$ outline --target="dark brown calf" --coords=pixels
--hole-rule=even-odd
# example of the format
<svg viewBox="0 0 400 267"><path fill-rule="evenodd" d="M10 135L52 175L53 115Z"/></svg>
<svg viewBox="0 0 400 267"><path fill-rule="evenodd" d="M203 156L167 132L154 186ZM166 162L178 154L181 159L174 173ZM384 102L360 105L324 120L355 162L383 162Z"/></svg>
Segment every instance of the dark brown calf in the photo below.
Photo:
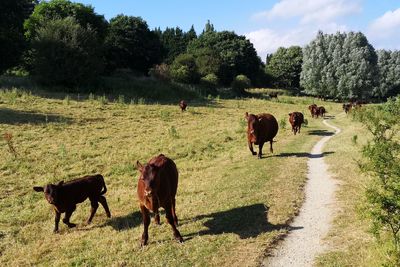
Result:
<svg viewBox="0 0 400 267"><path fill-rule="evenodd" d="M343 107L343 111L344 110L346 114L351 110L352 106L352 104L350 103L344 103L342 107Z"/></svg>
<svg viewBox="0 0 400 267"><path fill-rule="evenodd" d="M289 113L289 121L292 127L292 130L294 134L295 136L297 132L300 133L301 126L304 122L304 117L302 113L300 112L292 112L294 113Z"/></svg>
<svg viewBox="0 0 400 267"><path fill-rule="evenodd" d="M325 115L325 113L327 113L325 108L322 106L321 106L316 109L318 109L317 114L317 119L319 114L323 119Z"/></svg>
<svg viewBox="0 0 400 267"><path fill-rule="evenodd" d="M56 185L52 184L48 184L43 187L36 186L32 188L38 192L44 192L45 199L54 207L55 213L55 225L54 232L58 232L61 213L66 213L63 221L67 226L71 228L77 225L69 222L70 218L75 209L77 204L82 202L89 198L91 203L91 213L87 223L91 223L98 207L98 202L100 202L106 211L107 217L112 217L108 207L106 199L103 195L107 190L103 176L99 174L91 176L86 176L66 182L62 181Z"/></svg>
<svg viewBox="0 0 400 267"><path fill-rule="evenodd" d="M262 159L262 149L265 142L270 142L270 150L273 154L273 149L272 145L273 143L273 139L276 135L278 131L278 125L277 121L273 115L265 113L259 114L258 115L250 114L246 112L245 117L248 123L247 135L248 139L248 145L250 150L253 155L258 155L253 149L253 144L259 145L259 149L258 158Z"/></svg>
<svg viewBox="0 0 400 267"><path fill-rule="evenodd" d="M311 114L312 118L317 115L317 105L315 104L313 104L308 107L308 108Z"/></svg>
<svg viewBox="0 0 400 267"><path fill-rule="evenodd" d="M271 92L267 94L270 96L268 97L273 98L278 98L278 93L276 92Z"/></svg>
<svg viewBox="0 0 400 267"><path fill-rule="evenodd" d="M155 220L158 225L159 223L159 218L158 209L161 207L165 209L167 222L171 225L175 239L179 242L183 242L181 235L177 228L178 220L175 211L175 199L178 183L178 172L175 163L170 159L161 154L153 158L146 164L144 166L137 160L137 167L140 172L140 176L138 182L137 193L140 205L144 227L144 229L141 240L141 245L144 246L148 243L148 229L150 222L150 211L155 212Z"/></svg>
<svg viewBox="0 0 400 267"><path fill-rule="evenodd" d="M180 107L182 112L185 111L186 111L187 103L183 100L181 100L179 104L179 108Z"/></svg>

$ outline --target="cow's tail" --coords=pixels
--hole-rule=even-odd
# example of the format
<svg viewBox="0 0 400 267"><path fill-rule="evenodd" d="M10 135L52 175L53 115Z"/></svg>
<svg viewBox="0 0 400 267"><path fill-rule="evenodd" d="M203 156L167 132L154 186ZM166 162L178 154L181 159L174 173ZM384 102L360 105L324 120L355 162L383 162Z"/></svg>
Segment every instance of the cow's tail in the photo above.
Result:
<svg viewBox="0 0 400 267"><path fill-rule="evenodd" d="M102 175L99 175L101 178L103 189L100 193L102 195L106 193L107 192L107 188L106 185L104 181L104 179Z"/></svg>

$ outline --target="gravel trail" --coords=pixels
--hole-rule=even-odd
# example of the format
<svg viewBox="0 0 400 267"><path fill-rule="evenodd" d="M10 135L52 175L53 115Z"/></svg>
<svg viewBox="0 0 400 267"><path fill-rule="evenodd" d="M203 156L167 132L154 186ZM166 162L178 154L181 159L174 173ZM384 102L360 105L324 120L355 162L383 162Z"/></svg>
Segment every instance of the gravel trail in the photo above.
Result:
<svg viewBox="0 0 400 267"><path fill-rule="evenodd" d="M327 248L324 244L323 239L327 234L330 227L334 212L335 196L336 185L335 181L327 171L328 167L324 160L322 150L324 145L328 140L341 131L338 127L330 125L325 119L322 123L335 130L335 134L323 137L313 148L308 163L308 180L305 187L305 201L298 215L290 226L290 230L288 236L271 252L271 256L264 259L262 266L294 266L298 267L307 266L312 266L316 256L321 253Z"/></svg>

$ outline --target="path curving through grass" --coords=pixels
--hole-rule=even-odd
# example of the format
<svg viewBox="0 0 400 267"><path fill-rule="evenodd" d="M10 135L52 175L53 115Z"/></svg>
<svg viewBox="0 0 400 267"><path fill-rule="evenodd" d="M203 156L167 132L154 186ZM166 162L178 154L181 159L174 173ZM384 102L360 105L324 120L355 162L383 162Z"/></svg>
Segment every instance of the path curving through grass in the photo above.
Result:
<svg viewBox="0 0 400 267"><path fill-rule="evenodd" d="M263 261L262 266L312 266L315 257L326 249L323 240L329 230L334 211L336 182L328 172L328 167L324 160L323 148L325 143L335 135L340 133L340 129L330 124L325 119L323 123L336 131L328 134L319 141L313 148L308 163L308 181L305 188L305 201L298 215L290 226L290 232L283 242L272 251L270 256Z"/></svg>

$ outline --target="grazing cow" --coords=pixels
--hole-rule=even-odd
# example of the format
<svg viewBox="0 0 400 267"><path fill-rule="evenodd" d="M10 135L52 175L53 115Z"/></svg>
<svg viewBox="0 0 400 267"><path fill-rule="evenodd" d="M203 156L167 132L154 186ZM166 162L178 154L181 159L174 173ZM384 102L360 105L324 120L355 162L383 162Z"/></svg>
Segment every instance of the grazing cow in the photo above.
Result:
<svg viewBox="0 0 400 267"><path fill-rule="evenodd" d="M344 103L342 107L343 107L343 111L344 110L346 114L351 110L352 106L352 104L350 103Z"/></svg>
<svg viewBox="0 0 400 267"><path fill-rule="evenodd" d="M181 235L177 228L178 220L175 211L175 196L177 191L178 181L178 172L175 164L173 161L162 154L161 154L151 159L144 167L138 160L136 165L138 170L140 171L140 176L138 182L137 193L140 205L144 227L144 229L141 240L141 245L144 246L148 243L148 229L150 222L150 216L149 211L155 212L155 220L158 225L159 223L159 218L158 209L161 207L165 209L167 222L171 225L175 239L179 242L183 242Z"/></svg>
<svg viewBox="0 0 400 267"><path fill-rule="evenodd" d="M300 112L291 112L293 113L289 113L289 121L292 127L292 130L294 134L295 136L297 132L300 133L301 125L303 122L304 124L304 117L302 113Z"/></svg>
<svg viewBox="0 0 400 267"><path fill-rule="evenodd" d="M313 104L308 107L308 108L311 114L311 115L313 119L316 114L317 116L317 110L318 112L317 107L317 105L315 104Z"/></svg>
<svg viewBox="0 0 400 267"><path fill-rule="evenodd" d="M268 94L271 99L274 98L278 98L278 93L276 92L272 92L268 93Z"/></svg>
<svg viewBox="0 0 400 267"><path fill-rule="evenodd" d="M258 155L253 149L253 143L259 146L258 158L262 159L262 149L265 142L270 142L270 150L273 154L273 149L272 145L273 143L273 139L276 135L278 131L278 123L276 119L273 115L265 113L259 114L258 115L250 114L246 112L245 117L248 123L247 135L248 139L248 145L250 150L253 155Z"/></svg>
<svg viewBox="0 0 400 267"><path fill-rule="evenodd" d="M325 113L327 113L326 109L322 106L321 106L317 108L317 115L316 113L317 119L319 114L323 119L325 115Z"/></svg>
<svg viewBox="0 0 400 267"><path fill-rule="evenodd" d="M76 204L80 203L89 198L91 203L91 213L87 223L91 223L98 207L98 202L100 202L106 211L107 217L112 217L108 207L106 199L103 195L107 190L103 176L99 174L91 176L86 176L66 182L62 181L55 185L53 184L48 184L43 187L36 186L32 188L37 192L44 192L44 195L48 202L54 207L55 215L55 224L54 233L58 232L61 213L66 213L63 222L70 228L74 227L77 225L70 222L70 217L76 208Z"/></svg>
<svg viewBox="0 0 400 267"><path fill-rule="evenodd" d="M179 104L179 108L180 107L182 112L185 111L186 111L187 104L186 101L182 100L181 100Z"/></svg>

